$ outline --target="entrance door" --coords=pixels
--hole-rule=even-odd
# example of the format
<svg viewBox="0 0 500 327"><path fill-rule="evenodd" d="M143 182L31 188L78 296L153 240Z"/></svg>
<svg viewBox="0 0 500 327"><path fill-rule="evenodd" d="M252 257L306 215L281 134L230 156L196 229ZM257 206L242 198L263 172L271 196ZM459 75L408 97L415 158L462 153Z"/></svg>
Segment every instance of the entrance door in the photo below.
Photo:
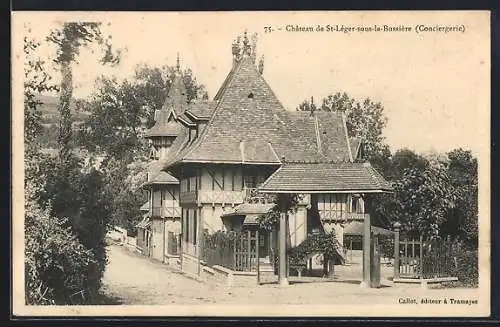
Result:
<svg viewBox="0 0 500 327"><path fill-rule="evenodd" d="M152 258L161 261L163 261L164 245L164 223L163 221L159 219L154 219L152 225L152 242L151 246L152 250Z"/></svg>

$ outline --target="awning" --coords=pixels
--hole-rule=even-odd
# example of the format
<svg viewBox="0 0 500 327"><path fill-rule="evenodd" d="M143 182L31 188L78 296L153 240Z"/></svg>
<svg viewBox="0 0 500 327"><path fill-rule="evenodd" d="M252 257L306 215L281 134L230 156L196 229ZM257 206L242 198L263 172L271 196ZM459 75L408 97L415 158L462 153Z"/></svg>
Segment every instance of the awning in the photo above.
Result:
<svg viewBox="0 0 500 327"><path fill-rule="evenodd" d="M266 213L270 211L275 205L276 204L270 203L265 204L259 203L244 203L237 206L232 210L222 214L221 217L237 216L256 215L261 215Z"/></svg>
<svg viewBox="0 0 500 327"><path fill-rule="evenodd" d="M364 223L362 222L358 222L354 221L354 222L347 223L344 227L344 236L363 236L364 234ZM376 235L393 236L393 232L389 230L379 227L375 226L371 226L371 229L374 235Z"/></svg>
<svg viewBox="0 0 500 327"><path fill-rule="evenodd" d="M375 193L388 192L392 191L391 185L368 163L351 163L286 163L268 178L259 189L259 192L268 193Z"/></svg>
<svg viewBox="0 0 500 327"><path fill-rule="evenodd" d="M236 217L245 219L243 221L243 225L254 225L258 224L258 218L263 215L269 212L276 204L248 203L244 203L237 206L232 210L221 215L222 218L229 218L231 217L236 218Z"/></svg>
<svg viewBox="0 0 500 327"><path fill-rule="evenodd" d="M143 204L140 208L141 211L149 211L150 203L148 200L147 202Z"/></svg>

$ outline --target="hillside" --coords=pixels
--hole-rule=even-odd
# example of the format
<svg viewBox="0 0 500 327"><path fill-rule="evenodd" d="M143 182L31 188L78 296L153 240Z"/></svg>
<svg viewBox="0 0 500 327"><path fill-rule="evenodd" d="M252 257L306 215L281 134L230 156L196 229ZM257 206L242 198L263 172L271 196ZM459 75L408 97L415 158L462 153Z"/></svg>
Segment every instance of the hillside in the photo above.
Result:
<svg viewBox="0 0 500 327"><path fill-rule="evenodd" d="M41 121L44 129L39 138L43 148L48 149L56 148L57 144L57 138L59 119L58 107L59 99L57 96L41 95L37 95L37 100L41 102L39 109L41 113ZM77 124L85 121L89 114L78 110L74 101L70 105L72 116L73 124Z"/></svg>
<svg viewBox="0 0 500 327"><path fill-rule="evenodd" d="M40 109L42 116L42 124L57 124L59 121L59 115L58 108L59 98L55 96L43 95L37 95L37 100L41 102ZM78 112L74 101L70 105L72 113L72 118L74 122L81 122L85 120L89 115L85 112L79 111Z"/></svg>

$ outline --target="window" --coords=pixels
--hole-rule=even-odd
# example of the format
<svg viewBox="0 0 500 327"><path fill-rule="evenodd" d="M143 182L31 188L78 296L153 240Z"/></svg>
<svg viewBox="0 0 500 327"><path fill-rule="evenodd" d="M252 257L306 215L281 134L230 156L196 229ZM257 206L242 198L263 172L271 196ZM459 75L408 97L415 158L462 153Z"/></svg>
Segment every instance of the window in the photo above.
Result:
<svg viewBox="0 0 500 327"><path fill-rule="evenodd" d="M236 172L235 170L231 170L231 190L234 191L235 191L235 176Z"/></svg>
<svg viewBox="0 0 500 327"><path fill-rule="evenodd" d="M197 180L196 176L193 176L189 178L189 182L190 188L189 187L188 191L195 191L197 186L196 184L196 180Z"/></svg>

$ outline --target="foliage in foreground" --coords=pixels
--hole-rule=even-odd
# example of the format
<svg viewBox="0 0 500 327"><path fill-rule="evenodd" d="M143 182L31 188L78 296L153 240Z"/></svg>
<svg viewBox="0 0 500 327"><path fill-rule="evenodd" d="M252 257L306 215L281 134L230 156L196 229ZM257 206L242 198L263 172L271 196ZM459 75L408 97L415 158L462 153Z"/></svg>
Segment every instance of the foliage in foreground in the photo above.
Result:
<svg viewBox="0 0 500 327"><path fill-rule="evenodd" d="M37 203L27 200L25 208L25 272L26 304L40 305L45 304L75 304L85 302L88 295L87 291L89 282L86 272L89 266L96 263L93 254L80 243L72 232L68 219L58 218L50 215L49 211L41 209Z"/></svg>

